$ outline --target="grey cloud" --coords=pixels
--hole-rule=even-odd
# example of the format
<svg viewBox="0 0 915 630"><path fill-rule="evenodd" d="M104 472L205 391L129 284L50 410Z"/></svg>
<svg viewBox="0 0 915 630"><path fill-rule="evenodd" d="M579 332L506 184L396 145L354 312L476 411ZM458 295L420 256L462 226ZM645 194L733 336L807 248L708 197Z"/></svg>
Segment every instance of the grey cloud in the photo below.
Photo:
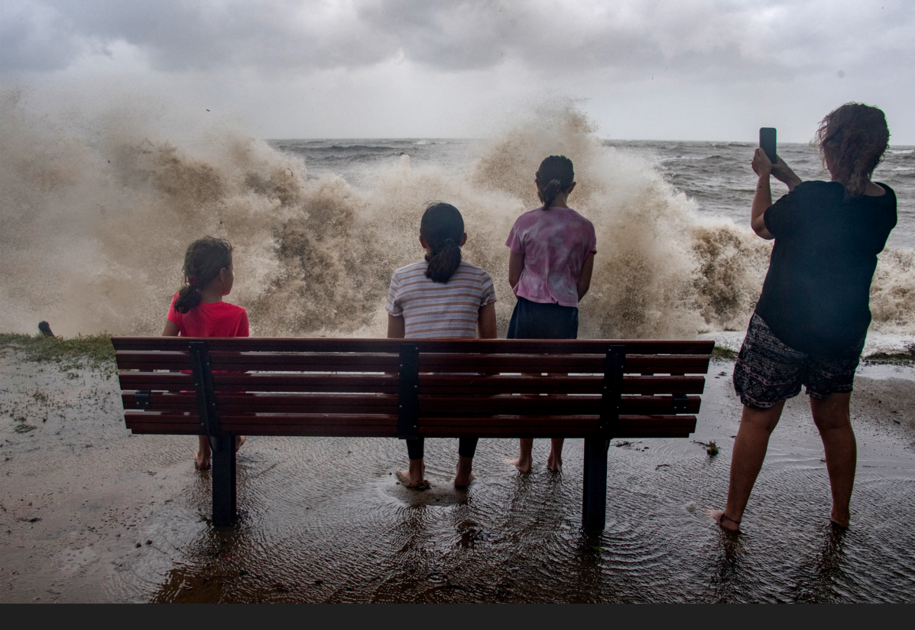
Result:
<svg viewBox="0 0 915 630"><path fill-rule="evenodd" d="M51 71L65 68L80 49L80 44L70 37L60 37L59 34L68 30L64 18L55 12L31 6L27 3L20 4L3 1L0 5L0 70L17 69L31 71Z"/></svg>
<svg viewBox="0 0 915 630"><path fill-rule="evenodd" d="M267 73L308 72L320 69L363 67L401 58L440 71L455 72L486 69L512 60L547 81L557 73L604 69L623 79L665 71L712 81L735 81L745 75L783 77L833 66L840 57L866 64L872 36L891 54L910 53L911 12L903 4L888 0L890 10L876 14L851 2L843 8L828 0L751 2L709 0L582 2L509 1L495 0L432 2L425 0L358 0L340 3L309 1L191 3L178 0L81 0L36 0L20 4L18 23L3 14L2 67L45 71L63 67L78 54L122 39L142 51L156 70L167 71L250 68Z"/></svg>

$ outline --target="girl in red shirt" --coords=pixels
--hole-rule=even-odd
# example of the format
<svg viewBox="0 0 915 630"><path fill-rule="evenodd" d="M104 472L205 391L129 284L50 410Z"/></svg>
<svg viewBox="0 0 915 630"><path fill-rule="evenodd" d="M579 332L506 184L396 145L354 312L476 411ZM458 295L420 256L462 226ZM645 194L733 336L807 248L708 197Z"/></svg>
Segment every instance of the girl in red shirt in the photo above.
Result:
<svg viewBox="0 0 915 630"><path fill-rule="evenodd" d="M192 243L186 252L183 270L186 284L174 295L162 336L213 337L249 337L249 318L244 308L224 302L222 298L230 293L234 282L232 259L232 246L227 241L211 237L206 237ZM208 437L200 435L198 449L194 457L197 470L209 469L211 461L211 450ZM236 451L244 442L246 437L236 436Z"/></svg>

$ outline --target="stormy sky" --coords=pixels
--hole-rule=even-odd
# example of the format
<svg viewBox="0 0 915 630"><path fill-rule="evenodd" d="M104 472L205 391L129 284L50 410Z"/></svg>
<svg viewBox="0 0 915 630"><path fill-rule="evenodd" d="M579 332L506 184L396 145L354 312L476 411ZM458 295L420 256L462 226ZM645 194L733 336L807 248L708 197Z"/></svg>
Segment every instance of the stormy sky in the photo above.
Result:
<svg viewBox="0 0 915 630"><path fill-rule="evenodd" d="M50 111L101 107L127 98L153 100L167 106L227 116L242 122L255 135L267 138L368 137L462 137L485 135L487 127L551 99L574 99L607 139L755 140L758 126L778 126L780 141L808 142L820 118L841 103L857 101L879 106L888 114L893 144L915 144L915 3L902 1L838 0L645 0L590 1L276 0L253 2L226 0L0 0L0 83L5 90L24 90Z"/></svg>

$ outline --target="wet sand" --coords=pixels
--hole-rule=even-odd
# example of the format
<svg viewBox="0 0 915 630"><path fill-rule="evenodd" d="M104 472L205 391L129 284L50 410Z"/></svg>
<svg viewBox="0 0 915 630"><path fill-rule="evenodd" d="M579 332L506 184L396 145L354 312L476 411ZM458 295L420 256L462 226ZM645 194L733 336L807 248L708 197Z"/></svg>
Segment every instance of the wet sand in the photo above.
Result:
<svg viewBox="0 0 915 630"><path fill-rule="evenodd" d="M861 367L851 408L860 448L851 530L838 535L828 526L829 492L822 449L803 394L788 403L745 518L745 533L735 541L721 534L704 512L723 505L740 406L730 386L731 362L712 364L696 434L689 440L615 440L609 452L608 527L599 538L586 538L579 532L582 458L581 440L567 441L563 474L546 472L547 439L535 442L535 471L521 477L504 460L517 454L514 440L482 440L475 463L476 480L466 493L451 489L457 440L427 441L427 475L434 487L421 493L398 486L392 473L406 464L405 447L397 440L251 437L239 456L239 526L219 532L210 526L210 477L192 469L193 437L131 435L124 427L116 379L89 368L60 372L55 365L26 362L9 350L0 360L0 602L777 602L912 602L915 594L915 369L883 366ZM702 443L714 440L721 452L712 458Z"/></svg>

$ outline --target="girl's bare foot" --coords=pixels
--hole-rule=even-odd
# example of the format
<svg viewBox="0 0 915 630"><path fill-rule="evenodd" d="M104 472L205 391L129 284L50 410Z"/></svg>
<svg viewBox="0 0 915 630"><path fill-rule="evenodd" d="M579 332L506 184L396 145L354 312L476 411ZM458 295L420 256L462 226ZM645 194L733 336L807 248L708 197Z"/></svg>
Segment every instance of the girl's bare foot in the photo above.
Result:
<svg viewBox="0 0 915 630"><path fill-rule="evenodd" d="M417 478L412 478L409 471L397 471L395 474L398 479L404 487L420 490L426 490L432 487L428 480L424 479L420 476Z"/></svg>
<svg viewBox="0 0 915 630"><path fill-rule="evenodd" d="M244 436L236 436L235 443L235 449L237 453L241 447L246 441L246 437Z"/></svg>
<svg viewBox="0 0 915 630"><path fill-rule="evenodd" d="M850 518L842 519L837 518L834 510L830 518L830 521L833 526L843 530L848 528L850 525Z"/></svg>
<svg viewBox="0 0 915 630"><path fill-rule="evenodd" d="M530 473L532 468L532 456L533 438L521 438L519 441L519 458L514 460L508 460L513 465L522 473Z"/></svg>
<svg viewBox="0 0 915 630"><path fill-rule="evenodd" d="M453 483L456 488L467 488L475 478L475 476L472 472L472 459L467 457L459 456L457 467L457 473Z"/></svg>
<svg viewBox="0 0 915 630"><path fill-rule="evenodd" d="M203 453L200 451L194 452L194 457L195 469L201 471L210 469L211 464L210 457L210 453Z"/></svg>
<svg viewBox="0 0 915 630"><path fill-rule="evenodd" d="M562 464L562 460L561 456L564 442L564 438L551 438L551 447L548 459L547 466L550 471L554 473L558 473L561 472Z"/></svg>
<svg viewBox="0 0 915 630"><path fill-rule="evenodd" d="M415 489L424 490L431 488L431 484L424 477L425 468L424 463L424 459L410 460L408 471L397 471L396 475L399 481L406 487Z"/></svg>
<svg viewBox="0 0 915 630"><path fill-rule="evenodd" d="M740 521L732 519L726 515L724 510L710 510L708 513L711 518L723 529L730 532L739 532Z"/></svg>

